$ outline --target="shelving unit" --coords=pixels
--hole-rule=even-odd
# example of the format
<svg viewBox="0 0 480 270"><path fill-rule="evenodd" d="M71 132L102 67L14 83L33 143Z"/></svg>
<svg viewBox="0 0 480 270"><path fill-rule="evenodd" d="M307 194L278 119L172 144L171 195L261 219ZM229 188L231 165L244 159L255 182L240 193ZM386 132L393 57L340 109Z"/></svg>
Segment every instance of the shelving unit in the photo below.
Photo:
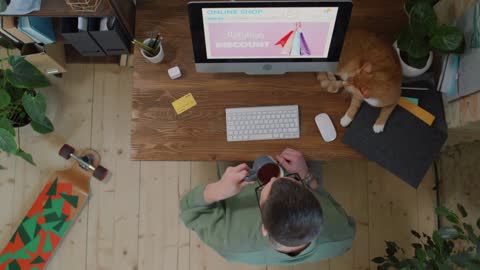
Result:
<svg viewBox="0 0 480 270"><path fill-rule="evenodd" d="M115 16L121 27L125 32L127 39L133 39L135 29L135 17L136 9L133 1L127 0L102 0L102 2L95 12L81 12L70 9L72 8L63 0L42 0L41 7L42 9L22 16L32 16L51 17L55 18L54 23L58 42L65 42L60 31L60 18L71 17L100 17ZM68 63L99 63L103 62L108 63L116 62L121 57L117 56L84 57L79 54L67 43L65 46L66 58Z"/></svg>

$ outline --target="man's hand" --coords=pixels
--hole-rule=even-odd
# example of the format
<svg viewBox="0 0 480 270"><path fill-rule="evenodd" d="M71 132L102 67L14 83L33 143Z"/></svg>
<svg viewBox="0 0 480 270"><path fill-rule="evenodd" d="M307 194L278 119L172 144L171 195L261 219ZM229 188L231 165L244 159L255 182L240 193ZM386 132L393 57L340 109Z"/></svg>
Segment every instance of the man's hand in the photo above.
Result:
<svg viewBox="0 0 480 270"><path fill-rule="evenodd" d="M298 151L288 148L286 148L281 154L276 156L277 159L282 166L290 173L297 173L302 179L305 178L309 171L308 167L302 153Z"/></svg>
<svg viewBox="0 0 480 270"><path fill-rule="evenodd" d="M247 164L241 164L235 167L228 167L220 180L214 183L209 184L205 187L204 194L204 198L207 203L211 203L227 199L236 195L246 186L256 182L245 182L244 179L248 176L248 172L249 168Z"/></svg>

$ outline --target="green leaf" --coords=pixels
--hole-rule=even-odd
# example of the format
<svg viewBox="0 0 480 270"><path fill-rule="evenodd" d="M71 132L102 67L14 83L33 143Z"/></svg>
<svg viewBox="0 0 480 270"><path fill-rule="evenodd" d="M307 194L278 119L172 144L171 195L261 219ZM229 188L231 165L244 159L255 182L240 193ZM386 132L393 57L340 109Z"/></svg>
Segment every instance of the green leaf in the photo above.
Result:
<svg viewBox="0 0 480 270"><path fill-rule="evenodd" d="M463 42L464 38L463 33L457 28L452 26L442 25L437 28L433 33L429 43L434 48L438 50L443 53L449 53L455 51L460 48Z"/></svg>
<svg viewBox="0 0 480 270"><path fill-rule="evenodd" d="M8 39L4 38L0 38L0 46L6 49L15 49L15 47ZM0 0L0 11L1 13L2 6L2 2L4 2L4 0Z"/></svg>
<svg viewBox="0 0 480 270"><path fill-rule="evenodd" d="M475 234L473 228L470 224L463 223L463 226L467 232L468 238L473 244L476 244L480 240Z"/></svg>
<svg viewBox="0 0 480 270"><path fill-rule="evenodd" d="M388 255L388 258L391 262L397 264L395 263L399 263L399 259L395 256L394 255L390 255L389 257Z"/></svg>
<svg viewBox="0 0 480 270"><path fill-rule="evenodd" d="M435 209L436 214L439 216L446 216L450 214L451 213L449 209L445 207L441 206Z"/></svg>
<svg viewBox="0 0 480 270"><path fill-rule="evenodd" d="M8 153L12 153L16 152L17 146L14 136L8 131L6 129L0 128L0 150L4 151Z"/></svg>
<svg viewBox="0 0 480 270"><path fill-rule="evenodd" d="M25 110L31 119L36 122L39 123L43 122L44 118L45 118L46 106L46 99L44 95L40 93L38 93L34 96L26 92L25 92L22 98L22 104Z"/></svg>
<svg viewBox="0 0 480 270"><path fill-rule="evenodd" d="M412 247L413 247L416 249L424 247L420 244L418 243L412 243Z"/></svg>
<svg viewBox="0 0 480 270"><path fill-rule="evenodd" d="M45 75L37 69L37 68L20 56L9 56L8 61L12 68L11 70L9 69L6 70L6 77L9 82L14 86L18 88L27 88L29 89L45 87L49 86L49 82Z"/></svg>
<svg viewBox="0 0 480 270"><path fill-rule="evenodd" d="M452 261L458 266L462 267L466 267L471 261L473 256L471 254L464 252L460 252L452 256L451 257Z"/></svg>
<svg viewBox="0 0 480 270"><path fill-rule="evenodd" d="M380 264L385 262L385 259L382 257L376 257L372 259L372 263L373 262L377 264Z"/></svg>
<svg viewBox="0 0 480 270"><path fill-rule="evenodd" d="M447 240L450 239L454 239L458 237L459 235L458 231L455 228L451 227L443 227L438 230L439 236L443 239Z"/></svg>
<svg viewBox="0 0 480 270"><path fill-rule="evenodd" d="M442 263L438 264L438 269L441 270L454 270L452 269L454 268L446 263Z"/></svg>
<svg viewBox="0 0 480 270"><path fill-rule="evenodd" d="M461 214L463 218L467 217L468 215L467 211L465 209L461 204L457 204L457 208Z"/></svg>
<svg viewBox="0 0 480 270"><path fill-rule="evenodd" d="M480 229L480 218L476 220L478 221L476 223L478 228Z"/></svg>
<svg viewBox="0 0 480 270"><path fill-rule="evenodd" d="M410 56L407 57L406 63L411 66L416 68L421 69L425 67L428 61L429 57L429 55L427 55L427 56L419 58L415 58Z"/></svg>
<svg viewBox="0 0 480 270"><path fill-rule="evenodd" d="M415 230L411 230L411 234L415 236L415 237L420 239L421 237L421 235L417 232Z"/></svg>
<svg viewBox="0 0 480 270"><path fill-rule="evenodd" d="M413 7L416 2L416 0L406 0L404 6L404 10L407 14L408 15L409 15Z"/></svg>
<svg viewBox="0 0 480 270"><path fill-rule="evenodd" d="M401 51L406 52L409 57L416 58L424 58L429 56L430 51L430 47L428 43L424 39L420 39L413 35L412 31L406 30L401 33L397 41L397 45Z"/></svg>
<svg viewBox="0 0 480 270"><path fill-rule="evenodd" d="M433 8L432 4L427 1L419 1L414 4L410 11L409 16L409 20L410 28L414 35L418 38L422 39L426 36L433 32L437 24L437 17Z"/></svg>
<svg viewBox="0 0 480 270"><path fill-rule="evenodd" d="M414 269L421 270L425 270L425 266L424 266L423 262L421 262L417 259L412 259L411 261L414 267Z"/></svg>
<svg viewBox="0 0 480 270"><path fill-rule="evenodd" d="M425 261L427 256L425 252L422 248L419 248L415 249L415 255L418 260L422 262L424 262Z"/></svg>
<svg viewBox="0 0 480 270"><path fill-rule="evenodd" d="M444 207L439 207L435 210L438 216L442 216L446 217L446 219L453 223L458 224L459 224L459 220L458 216L454 213L452 212L448 209Z"/></svg>
<svg viewBox="0 0 480 270"><path fill-rule="evenodd" d="M11 102L11 98L7 91L4 89L0 89L0 109L4 108L10 104Z"/></svg>
<svg viewBox="0 0 480 270"><path fill-rule="evenodd" d="M435 260L436 256L435 252L433 251L432 247L426 247L425 249L428 257L433 260Z"/></svg>
<svg viewBox="0 0 480 270"><path fill-rule="evenodd" d="M34 130L39 133L42 134L46 134L50 133L54 131L54 128L52 122L46 117L41 121L43 122L37 122L32 120L31 125L33 129Z"/></svg>
<svg viewBox="0 0 480 270"><path fill-rule="evenodd" d="M387 241L386 242L387 248L385 249L387 250L385 250L388 256L393 256L398 250L398 248L395 242Z"/></svg>
<svg viewBox="0 0 480 270"><path fill-rule="evenodd" d="M8 5L7 4L6 0L0 0L0 12L1 12L5 11Z"/></svg>
<svg viewBox="0 0 480 270"><path fill-rule="evenodd" d="M444 245L444 241L440 235L438 231L434 231L432 235L433 239L433 243L441 250L442 250Z"/></svg>
<svg viewBox="0 0 480 270"><path fill-rule="evenodd" d="M21 149L20 148L16 151L15 155L21 158L26 161L32 165L36 166L31 155L31 154L25 152Z"/></svg>
<svg viewBox="0 0 480 270"><path fill-rule="evenodd" d="M15 136L15 130L11 122L5 117L1 117L0 120L0 129L4 129L8 131L12 136Z"/></svg>
<svg viewBox="0 0 480 270"><path fill-rule="evenodd" d="M457 224L459 224L459 219L457 215L452 213L448 215L447 214L446 219L452 223Z"/></svg>

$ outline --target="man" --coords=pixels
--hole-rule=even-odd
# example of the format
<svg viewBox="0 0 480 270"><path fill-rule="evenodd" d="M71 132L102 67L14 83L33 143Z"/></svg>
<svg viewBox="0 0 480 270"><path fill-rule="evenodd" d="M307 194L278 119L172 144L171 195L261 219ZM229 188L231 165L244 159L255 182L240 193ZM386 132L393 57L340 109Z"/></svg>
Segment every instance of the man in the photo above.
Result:
<svg viewBox="0 0 480 270"><path fill-rule="evenodd" d="M288 173L285 177L271 179L267 184L260 186L258 184L244 181L249 169L245 163L234 167L228 167L219 181L196 187L181 199L181 219L188 228L196 232L201 239L228 261L259 265L286 265L317 261L340 255L348 251L351 247L355 232L355 223L328 193L324 191L319 177L311 173L301 153L295 150L286 148L276 159Z"/></svg>

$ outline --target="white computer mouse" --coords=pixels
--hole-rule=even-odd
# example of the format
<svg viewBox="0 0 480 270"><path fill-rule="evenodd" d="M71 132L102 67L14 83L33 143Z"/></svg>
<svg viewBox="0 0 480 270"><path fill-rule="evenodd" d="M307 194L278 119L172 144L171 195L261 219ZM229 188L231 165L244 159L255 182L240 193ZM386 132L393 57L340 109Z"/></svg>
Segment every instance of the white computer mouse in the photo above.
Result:
<svg viewBox="0 0 480 270"><path fill-rule="evenodd" d="M315 117L315 121L318 128L323 139L327 142L331 142L335 140L337 136L337 134L334 126L332 121L329 116L325 113L321 113Z"/></svg>

